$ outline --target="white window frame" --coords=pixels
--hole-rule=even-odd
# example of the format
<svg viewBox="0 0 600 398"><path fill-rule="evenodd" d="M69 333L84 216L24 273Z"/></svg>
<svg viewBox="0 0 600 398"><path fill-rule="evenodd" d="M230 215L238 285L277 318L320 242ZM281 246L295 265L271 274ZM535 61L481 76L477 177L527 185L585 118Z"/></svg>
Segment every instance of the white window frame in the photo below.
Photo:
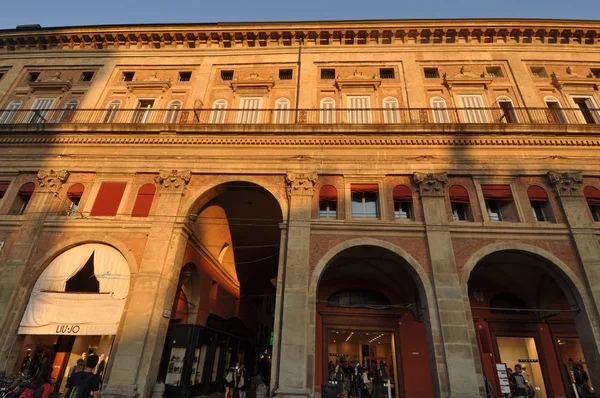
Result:
<svg viewBox="0 0 600 398"><path fill-rule="evenodd" d="M510 97L506 96L500 96L496 98L496 103L497 103L502 115L504 115L505 110L500 106L500 102L506 103L510 103L512 108L508 111L512 113L512 117L514 117L515 121L510 123L519 123L520 121L517 112L516 112L513 100ZM503 123L509 123L507 119L506 117L501 117L500 122Z"/></svg>
<svg viewBox="0 0 600 398"><path fill-rule="evenodd" d="M458 96L464 123L489 123L489 117L488 112L485 106L483 95L479 94L462 94ZM472 102L471 104L466 103L466 101ZM479 104L474 104L473 102L479 102ZM477 108L483 108L480 110Z"/></svg>
<svg viewBox="0 0 600 398"><path fill-rule="evenodd" d="M581 95L573 94L569 96L573 103L573 107L576 109L578 117L580 122L584 124L588 124L582 111L579 107L575 101L576 98L581 99L585 99L588 104L588 108L590 108L590 113L596 124L600 124L600 111L594 97L590 95Z"/></svg>
<svg viewBox="0 0 600 398"><path fill-rule="evenodd" d="M243 124L257 124L262 122L262 105L263 97L240 97L240 102L238 119L238 123Z"/></svg>
<svg viewBox="0 0 600 398"><path fill-rule="evenodd" d="M176 99L169 102L164 118L163 123L170 124L177 123L180 113L182 106L182 100Z"/></svg>
<svg viewBox="0 0 600 398"><path fill-rule="evenodd" d="M401 120L398 100L394 97L385 97L382 102L383 106L383 119L384 123L389 124L397 124L401 122Z"/></svg>
<svg viewBox="0 0 600 398"><path fill-rule="evenodd" d="M441 97L437 96L430 99L430 105L432 109L434 123L450 123L450 120L448 112L446 100Z"/></svg>
<svg viewBox="0 0 600 398"><path fill-rule="evenodd" d="M275 103L275 108L273 118L273 122L276 124L289 124L290 116L290 105L291 103L289 99L285 98L279 98Z"/></svg>
<svg viewBox="0 0 600 398"><path fill-rule="evenodd" d="M22 105L22 102L18 100L12 100L2 112L2 114L0 114L0 124L10 124Z"/></svg>
<svg viewBox="0 0 600 398"><path fill-rule="evenodd" d="M61 123L63 123L69 118L68 122L71 122L73 117L75 114L75 110L79 107L80 101L76 98L72 98L65 104L63 112L61 114L59 121Z"/></svg>
<svg viewBox="0 0 600 398"><path fill-rule="evenodd" d="M107 109L104 114L102 119L102 123L113 123L115 119L122 104L121 100L116 99L111 101L110 102Z"/></svg>
<svg viewBox="0 0 600 398"><path fill-rule="evenodd" d="M372 123L371 97L362 95L363 96L356 96L346 96L347 105L348 119L348 123L353 124L359 124ZM362 102L361 106L357 106L359 102Z"/></svg>
<svg viewBox="0 0 600 398"><path fill-rule="evenodd" d="M132 116L131 123L140 123L144 124L149 122L152 114L152 110L156 102L156 98L138 98L137 100L136 109ZM144 105L144 102L150 102L151 100L151 105Z"/></svg>
<svg viewBox="0 0 600 398"><path fill-rule="evenodd" d="M323 124L332 124L336 123L336 107L335 100L330 97L326 97L320 100L320 122Z"/></svg>
<svg viewBox="0 0 600 398"><path fill-rule="evenodd" d="M28 114L26 118L26 123L47 123L46 117L52 108L56 98L52 97L44 97L42 98L36 98L32 105Z"/></svg>
<svg viewBox="0 0 600 398"><path fill-rule="evenodd" d="M213 103L210 115L210 123L215 124L224 124L226 115L226 110L228 106L227 100L223 99L216 99Z"/></svg>
<svg viewBox="0 0 600 398"><path fill-rule="evenodd" d="M551 96L546 96L544 99L546 106L549 110L551 112L554 114L555 119L560 119L555 121L559 124L566 124L568 123L568 119L559 100L555 97ZM552 108L547 105L550 103L554 103L558 104L558 108Z"/></svg>

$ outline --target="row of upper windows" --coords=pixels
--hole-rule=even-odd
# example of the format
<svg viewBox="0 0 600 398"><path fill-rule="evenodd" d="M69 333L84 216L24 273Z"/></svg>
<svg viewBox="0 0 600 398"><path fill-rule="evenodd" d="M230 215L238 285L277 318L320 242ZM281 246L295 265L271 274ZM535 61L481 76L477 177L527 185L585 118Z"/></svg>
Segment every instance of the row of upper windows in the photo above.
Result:
<svg viewBox="0 0 600 398"><path fill-rule="evenodd" d="M100 186L89 215L92 216L113 216L117 215L127 184L123 182L103 182ZM149 183L141 186L137 192L133 208L130 215L134 217L147 217L150 212L156 191L156 185ZM32 182L27 182L20 186L9 208L9 214L16 215L21 215L27 213L29 204L32 196L35 190L35 184ZM85 186L80 183L76 183L69 186L67 190L65 204L64 214L70 217L81 216L80 204L85 191ZM0 181L0 204L10 187L11 183Z"/></svg>
<svg viewBox="0 0 600 398"><path fill-rule="evenodd" d="M510 185L481 185L481 190L483 197L488 220L496 222L504 221L511 222L519 222L519 217L515 204L515 200ZM351 204L351 219L381 219L379 184L350 184ZM471 201L467 190L462 185L453 185L449 187L447 197L449 201L453 220L458 221L474 221ZM530 185L527 190L530 207L536 222L555 222L556 219L549 201L548 195L545 189L537 185ZM392 191L395 219L414 219L413 192L408 186L399 184ZM319 192L319 218L338 219L338 196L337 189L331 185L324 185ZM600 190L592 186L585 186L584 193L592 218L595 222L600 222Z"/></svg>

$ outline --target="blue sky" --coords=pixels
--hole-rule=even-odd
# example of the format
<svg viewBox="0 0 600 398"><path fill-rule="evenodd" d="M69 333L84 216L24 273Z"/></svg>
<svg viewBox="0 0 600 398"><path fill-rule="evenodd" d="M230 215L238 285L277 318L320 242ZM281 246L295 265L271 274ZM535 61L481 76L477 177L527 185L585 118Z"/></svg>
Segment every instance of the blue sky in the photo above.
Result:
<svg viewBox="0 0 600 398"><path fill-rule="evenodd" d="M154 0L104 0L100 1L80 0L0 0L2 4L0 15L0 29L9 29L21 24L40 24L44 27L59 26L138 23L209 22L277 21L351 19L403 19L426 18L523 18L600 19L600 0L581 0L575 3L568 0L432 0L425 1L405 0L304 0L300 1L280 0L178 0L174 1Z"/></svg>

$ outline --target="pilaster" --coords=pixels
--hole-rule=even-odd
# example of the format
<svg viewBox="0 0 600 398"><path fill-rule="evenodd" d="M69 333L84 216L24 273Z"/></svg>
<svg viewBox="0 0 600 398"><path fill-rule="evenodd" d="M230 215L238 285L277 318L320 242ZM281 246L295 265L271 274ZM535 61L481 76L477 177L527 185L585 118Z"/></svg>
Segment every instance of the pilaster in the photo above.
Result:
<svg viewBox="0 0 600 398"><path fill-rule="evenodd" d="M175 295L187 238L183 229L184 225L183 221L177 221L177 213L181 200L191 176L191 171L165 171L161 170L155 180L160 186L157 206L139 271L133 279L124 317L121 324L114 348L106 386L102 397L124 397L149 396L155 383L165 338L169 323L169 317L164 316L164 309L171 309Z"/></svg>
<svg viewBox="0 0 600 398"><path fill-rule="evenodd" d="M313 377L308 371L310 363L314 363L314 355L309 355L307 322L309 313L308 304L308 293L310 270L310 242L312 198L314 194L314 185L317 179L317 173L291 173L286 174L286 180L289 205L289 213L285 233L285 244L282 249L284 256L282 271L283 275L278 276L283 280L278 293L281 319L275 320L281 331L278 337L281 347L277 357L278 375L277 395L289 397L306 396L311 395Z"/></svg>
<svg viewBox="0 0 600 398"><path fill-rule="evenodd" d="M434 341L434 345L441 344L442 349L436 351L436 361L441 362L446 366L438 366L438 376L442 394L454 398L479 397L479 383L477 376L475 363L477 353L473 352L471 336L474 336L473 325L468 321L457 272L445 204L446 188L448 182L447 173L422 173L414 172L413 178L419 189L423 208L429 254L433 277L433 282L437 303L438 313L430 312L430 316L439 316L441 342Z"/></svg>

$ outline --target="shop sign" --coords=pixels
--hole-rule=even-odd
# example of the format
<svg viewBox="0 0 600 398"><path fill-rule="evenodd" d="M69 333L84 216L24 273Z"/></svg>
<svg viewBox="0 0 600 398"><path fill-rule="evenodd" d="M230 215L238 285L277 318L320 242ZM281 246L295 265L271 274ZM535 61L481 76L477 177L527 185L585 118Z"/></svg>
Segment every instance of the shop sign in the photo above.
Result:
<svg viewBox="0 0 600 398"><path fill-rule="evenodd" d="M81 328L79 325L57 325L56 328L56 334L63 335L72 334L76 334L80 332Z"/></svg>
<svg viewBox="0 0 600 398"><path fill-rule="evenodd" d="M518 359L518 362L521 363L537 363L540 361L537 359Z"/></svg>
<svg viewBox="0 0 600 398"><path fill-rule="evenodd" d="M496 366L497 375L499 382L500 386L500 390L502 394L510 394L511 390L509 381L508 377L507 368L506 364L502 363L497 363Z"/></svg>
<svg viewBox="0 0 600 398"><path fill-rule="evenodd" d="M272 330L270 333L269 345L272 346L273 346L274 338L274 333Z"/></svg>
<svg viewBox="0 0 600 398"><path fill-rule="evenodd" d="M340 357L348 357L348 354L340 353L329 353L329 356Z"/></svg>

